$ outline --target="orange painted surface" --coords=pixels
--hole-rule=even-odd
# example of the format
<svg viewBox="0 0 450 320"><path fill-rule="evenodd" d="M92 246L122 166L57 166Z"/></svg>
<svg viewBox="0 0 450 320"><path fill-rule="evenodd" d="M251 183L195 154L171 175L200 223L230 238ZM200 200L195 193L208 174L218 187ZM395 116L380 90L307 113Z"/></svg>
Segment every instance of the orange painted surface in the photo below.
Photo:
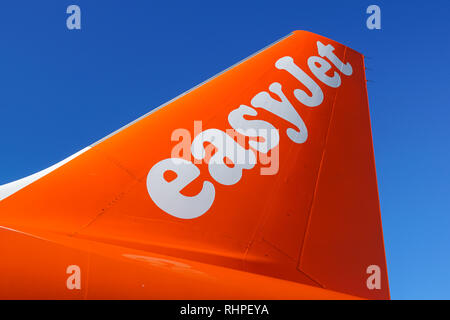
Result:
<svg viewBox="0 0 450 320"><path fill-rule="evenodd" d="M332 40L305 31L297 31L288 37L110 137L56 170L0 202L0 244L3 256L0 265L0 298L88 298L192 299L305 299L389 298L388 284L362 55ZM309 139L300 144L293 142L285 132L293 125L268 111L258 109L257 119L268 121L279 130L279 168L275 175L261 175L260 170L264 165L259 162L251 169L243 171L241 180L233 185L221 185L210 176L207 164L199 164L200 176L181 192L189 197L199 193L205 180L214 184L215 200L206 213L195 219L179 219L161 210L149 196L146 183L149 170L160 161L169 157L177 142L171 141L172 132L178 128L188 129L194 137L194 121L202 121L202 130L214 128L225 130L231 128L227 120L230 112L242 105L250 106L254 95L267 90L272 82L280 83L283 91L307 126ZM317 41L334 46L336 56L352 65L353 73L349 76L341 74L341 84L337 89L320 82L306 64L309 57L318 55ZM324 99L318 107L307 107L294 97L294 89L307 90L303 84L286 71L277 69L274 63L287 55L322 88ZM374 264L380 266L382 273L381 290L368 290L366 268ZM82 277L80 290L68 290L66 268L70 265L79 265ZM338 70L334 66L329 75Z"/></svg>

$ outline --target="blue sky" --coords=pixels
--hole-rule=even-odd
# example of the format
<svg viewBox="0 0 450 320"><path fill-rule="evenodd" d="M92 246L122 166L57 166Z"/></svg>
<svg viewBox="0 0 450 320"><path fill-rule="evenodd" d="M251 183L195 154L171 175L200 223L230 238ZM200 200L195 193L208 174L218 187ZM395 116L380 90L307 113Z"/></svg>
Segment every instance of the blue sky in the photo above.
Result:
<svg viewBox="0 0 450 320"><path fill-rule="evenodd" d="M283 1L136 1L86 1L82 0L28 1L1 1L0 8L0 144L0 185L43 169L76 152L120 127L294 30L304 29L329 37L362 52L366 57L369 97L391 293L393 299L449 298L450 276L450 150L450 94L449 1ZM66 28L66 7L71 4L80 5L82 14L82 30L70 31ZM371 3L381 7L382 30L367 30L365 23L368 15L364 12Z"/></svg>

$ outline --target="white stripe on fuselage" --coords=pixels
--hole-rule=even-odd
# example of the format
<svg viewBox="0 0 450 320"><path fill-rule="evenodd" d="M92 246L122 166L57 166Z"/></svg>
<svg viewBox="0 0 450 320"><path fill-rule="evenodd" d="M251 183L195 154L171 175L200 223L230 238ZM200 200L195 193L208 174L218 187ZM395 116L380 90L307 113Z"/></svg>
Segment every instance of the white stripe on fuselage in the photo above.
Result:
<svg viewBox="0 0 450 320"><path fill-rule="evenodd" d="M92 147L87 147L52 166L31 175L23 178L0 186L0 201L1 201L15 193L21 189L25 187L48 174L53 171L67 163L91 148Z"/></svg>

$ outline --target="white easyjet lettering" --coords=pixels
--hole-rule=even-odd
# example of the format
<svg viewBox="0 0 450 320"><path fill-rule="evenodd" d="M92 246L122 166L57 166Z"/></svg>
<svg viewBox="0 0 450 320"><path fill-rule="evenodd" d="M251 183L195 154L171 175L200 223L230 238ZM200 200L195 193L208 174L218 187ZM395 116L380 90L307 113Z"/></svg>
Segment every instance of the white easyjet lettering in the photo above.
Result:
<svg viewBox="0 0 450 320"><path fill-rule="evenodd" d="M292 57L287 56L278 60L275 65L278 69L282 70L286 70L288 72L308 88L312 95L310 96L304 91L300 89L295 89L294 92L295 97L303 104L309 107L315 107L321 104L324 98L323 93L320 87L300 68L295 64Z"/></svg>
<svg viewBox="0 0 450 320"><path fill-rule="evenodd" d="M215 189L212 183L207 181L203 182L203 187L198 195L191 197L185 196L180 193L181 190L197 178L200 174L200 170L192 163L184 159L176 158L170 158L161 161L154 165L147 176L147 188L150 196L157 206L166 212L176 217L184 219L191 219L203 215L211 206L215 197ZM176 178L172 181L168 182L164 177L164 173L168 171L172 171L176 174Z"/></svg>
<svg viewBox="0 0 450 320"><path fill-rule="evenodd" d="M329 59L339 71L343 73L344 75L349 76L351 75L353 71L352 66L348 63L344 64L334 53L334 49L335 49L332 45L328 44L326 46L319 41L317 41L318 52L321 57L325 57Z"/></svg>
<svg viewBox="0 0 450 320"><path fill-rule="evenodd" d="M213 155L209 161L208 168L211 175L216 181L224 185L232 185L238 182L241 178L243 169L252 169L256 163L256 158L253 151L245 149L224 132L217 129L208 129L199 134L194 140L191 147L191 151L194 158L199 159L203 159L206 155L204 146L204 142L210 142L217 148L217 152ZM234 166L230 167L224 163L225 157L233 162Z"/></svg>
<svg viewBox="0 0 450 320"><path fill-rule="evenodd" d="M150 196L157 206L172 216L184 219L192 219L200 216L207 212L214 202L215 194L214 185L208 181L204 181L202 190L196 195L191 197L182 195L180 191L200 176L200 171L196 165L186 159L176 158L169 158L159 162L152 167L147 177L147 188ZM290 128L286 131L288 137L294 142L298 144L304 143L308 137L308 130L302 118L283 92L281 83L273 82L269 87L270 92L277 95L280 100L274 99L267 91L258 92L251 101L252 107L242 105L238 108L231 111L228 116L228 123L239 133L245 136L261 138L265 141L249 141L249 145L257 151L267 153L279 144L279 133L271 123L261 120L246 120L244 116L256 116L258 108L268 111L292 124L297 130ZM196 160L202 160L207 156L204 144L209 143L215 147L216 151L209 160L208 169L211 176L218 183L229 186L237 183L242 177L243 170L252 169L256 163L256 157L253 150L244 148L229 135L220 129L208 129L196 135L191 145L191 153ZM326 75L332 67L330 63L323 58L327 58L342 74L349 76L354 72L349 62L344 64L334 53L334 47L317 41L318 53L322 58L314 56L308 58L307 63L310 70L314 76L329 87L336 88L341 85L341 77L335 70L333 76ZM324 95L320 86L294 62L293 58L288 55L275 61L275 67L288 72L304 85L309 90L310 94L300 89L295 89L293 93L296 99L307 107L317 107L324 101ZM165 179L164 174L168 171L172 171L176 174L176 178L170 182ZM272 132L270 138L264 131Z"/></svg>
<svg viewBox="0 0 450 320"><path fill-rule="evenodd" d="M281 102L272 98L269 93L264 91L259 93L252 99L251 103L254 107L258 108L262 108L288 121L293 124L297 127L299 131L295 131L295 130L291 128L287 129L287 134L289 138L293 141L297 143L302 143L306 141L307 137L307 130L306 126L304 122L295 109L286 97L282 91L281 84L276 82L269 85L269 90L273 93L277 94L281 98Z"/></svg>
<svg viewBox="0 0 450 320"><path fill-rule="evenodd" d="M242 105L229 113L228 120L230 124L238 133L251 137L260 137L264 139L262 142L250 140L249 145L260 152L265 153L277 146L279 142L279 134L273 125L266 121L260 120L247 120L243 117L247 115L253 116L257 116L257 111L249 106Z"/></svg>

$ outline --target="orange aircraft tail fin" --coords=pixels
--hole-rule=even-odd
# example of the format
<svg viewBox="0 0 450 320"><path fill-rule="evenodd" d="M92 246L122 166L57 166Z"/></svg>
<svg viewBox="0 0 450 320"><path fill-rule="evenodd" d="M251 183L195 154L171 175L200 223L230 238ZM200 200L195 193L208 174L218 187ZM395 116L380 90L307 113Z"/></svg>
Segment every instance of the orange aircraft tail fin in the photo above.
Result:
<svg viewBox="0 0 450 320"><path fill-rule="evenodd" d="M369 115L363 56L355 51L327 38L303 31L296 31L287 37L93 145L86 151L9 196L0 202L0 223L18 230L43 230L120 245L275 277L368 298L389 298L389 293Z"/></svg>

